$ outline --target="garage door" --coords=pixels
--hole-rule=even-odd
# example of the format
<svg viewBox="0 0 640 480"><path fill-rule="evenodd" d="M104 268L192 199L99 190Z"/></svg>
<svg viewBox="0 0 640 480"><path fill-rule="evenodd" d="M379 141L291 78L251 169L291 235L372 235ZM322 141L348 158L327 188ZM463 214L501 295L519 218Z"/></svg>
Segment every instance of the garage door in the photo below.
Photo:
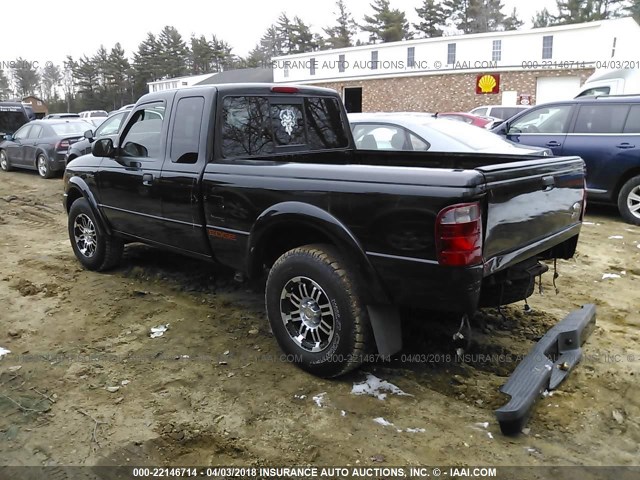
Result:
<svg viewBox="0 0 640 480"><path fill-rule="evenodd" d="M567 76L565 77L541 77L537 78L536 97L536 104L539 104L553 101L573 99L580 85L580 81L579 77Z"/></svg>

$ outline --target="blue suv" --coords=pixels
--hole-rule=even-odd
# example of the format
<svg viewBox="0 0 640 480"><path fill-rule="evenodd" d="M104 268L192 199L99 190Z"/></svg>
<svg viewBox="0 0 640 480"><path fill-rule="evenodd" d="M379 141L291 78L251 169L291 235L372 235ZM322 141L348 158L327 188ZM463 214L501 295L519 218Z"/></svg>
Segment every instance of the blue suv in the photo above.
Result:
<svg viewBox="0 0 640 480"><path fill-rule="evenodd" d="M492 131L520 144L550 148L555 155L578 155L584 159L587 170L587 188L589 200L598 203L616 204L623 218L630 223L640 226L640 96L601 96L597 97L585 97L535 106L494 127Z"/></svg>

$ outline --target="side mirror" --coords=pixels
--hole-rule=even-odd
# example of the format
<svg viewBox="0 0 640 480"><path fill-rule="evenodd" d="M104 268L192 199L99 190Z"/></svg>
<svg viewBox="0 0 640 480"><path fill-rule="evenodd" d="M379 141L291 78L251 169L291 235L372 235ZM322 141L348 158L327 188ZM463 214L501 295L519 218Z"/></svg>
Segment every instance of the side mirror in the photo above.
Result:
<svg viewBox="0 0 640 480"><path fill-rule="evenodd" d="M84 132L84 138L92 142L94 138L94 135L92 130L88 130Z"/></svg>
<svg viewBox="0 0 640 480"><path fill-rule="evenodd" d="M11 141L13 140L13 135L9 134L5 134L7 135L4 135L4 140Z"/></svg>
<svg viewBox="0 0 640 480"><path fill-rule="evenodd" d="M98 140L92 144L92 154L97 157L114 157L115 151L112 139L108 138L104 138Z"/></svg>

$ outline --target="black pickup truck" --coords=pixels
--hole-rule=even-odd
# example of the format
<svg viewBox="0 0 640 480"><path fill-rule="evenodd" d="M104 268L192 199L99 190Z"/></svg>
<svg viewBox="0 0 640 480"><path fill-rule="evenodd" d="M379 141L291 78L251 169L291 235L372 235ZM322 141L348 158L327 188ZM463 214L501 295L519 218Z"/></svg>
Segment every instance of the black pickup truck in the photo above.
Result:
<svg viewBox="0 0 640 480"><path fill-rule="evenodd" d="M321 376L340 376L376 353L390 355L402 348L398 307L407 306L469 314L481 307L507 304L531 296L535 276L547 270L541 259L571 258L575 251L585 204L584 163L579 157L544 158L523 156L355 150L342 100L335 91L321 88L250 84L199 87L147 94L138 101L116 141L106 137L93 143L92 153L69 162L63 179L70 240L77 258L88 269L105 270L119 263L125 242L141 242L231 267L247 278L266 279L266 308L271 327L282 349L306 370Z"/></svg>

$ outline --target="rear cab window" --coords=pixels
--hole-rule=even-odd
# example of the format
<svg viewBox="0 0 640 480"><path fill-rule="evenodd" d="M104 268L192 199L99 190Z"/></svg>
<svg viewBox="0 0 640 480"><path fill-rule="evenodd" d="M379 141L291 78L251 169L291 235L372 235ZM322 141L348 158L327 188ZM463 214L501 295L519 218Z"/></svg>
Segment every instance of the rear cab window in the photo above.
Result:
<svg viewBox="0 0 640 480"><path fill-rule="evenodd" d="M338 98L333 97L311 96L288 96L230 95L222 99L221 132L222 143L221 152L223 158L268 156L299 151L316 151L346 148L349 142Z"/></svg>

